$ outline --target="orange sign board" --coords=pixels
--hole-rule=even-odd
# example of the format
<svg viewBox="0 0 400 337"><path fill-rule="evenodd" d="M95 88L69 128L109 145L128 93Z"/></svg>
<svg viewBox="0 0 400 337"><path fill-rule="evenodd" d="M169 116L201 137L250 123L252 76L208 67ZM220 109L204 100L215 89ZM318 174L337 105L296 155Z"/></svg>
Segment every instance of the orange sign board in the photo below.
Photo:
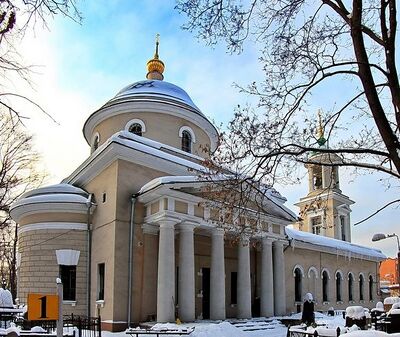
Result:
<svg viewBox="0 0 400 337"><path fill-rule="evenodd" d="M59 309L59 299L58 295L48 294L39 294L30 293L28 296L28 320L58 320L59 312L58 307Z"/></svg>

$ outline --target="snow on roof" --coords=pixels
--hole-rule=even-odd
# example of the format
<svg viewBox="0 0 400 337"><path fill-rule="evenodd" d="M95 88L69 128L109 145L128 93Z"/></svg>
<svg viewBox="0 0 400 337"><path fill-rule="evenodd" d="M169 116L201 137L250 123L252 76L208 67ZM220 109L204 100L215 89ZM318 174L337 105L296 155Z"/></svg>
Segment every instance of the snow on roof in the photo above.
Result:
<svg viewBox="0 0 400 337"><path fill-rule="evenodd" d="M170 150L172 150L178 154L185 155L190 158L197 159L203 159L196 156L158 142L141 137L127 131L121 131L116 133L109 138L107 142L102 145L107 146L109 143L114 142L151 155L173 162L194 170L199 171L206 171L206 168L202 165L196 163L188 159L183 158L176 156L178 155L171 154L161 150L163 148Z"/></svg>
<svg viewBox="0 0 400 337"><path fill-rule="evenodd" d="M141 136L139 136L131 132L124 130L121 131L115 134L115 135L119 134L122 137L124 137L135 141L148 146L159 149L165 149L186 157L188 157L199 161L203 161L205 159L204 158L169 145L155 141L145 137Z"/></svg>
<svg viewBox="0 0 400 337"><path fill-rule="evenodd" d="M61 184L57 184L43 187L32 190L27 192L22 195L20 199L29 197L34 196L48 194L74 194L83 195L87 197L88 193L80 188L74 186L70 184L64 183L59 183Z"/></svg>
<svg viewBox="0 0 400 337"><path fill-rule="evenodd" d="M209 172L207 168L200 164L194 162L189 159L194 159L200 162L204 160L203 158L180 150L175 148L144 137L139 136L124 130L116 133L112 136L99 149L107 146L109 143L114 142L124 145L136 150L153 155L160 158L185 166L189 169L205 173ZM164 184L171 183L205 181L197 176L191 175L186 176L168 176L155 179L144 185L138 193L143 193L159 185ZM280 208L292 218L297 220L297 215L284 205L287 199L282 196L279 192L272 188L267 188L264 192L268 199L274 204ZM227 175L216 176L211 180L220 180L229 179L229 174ZM162 148L176 153L176 155L163 151ZM177 156L179 155L189 157L187 159Z"/></svg>
<svg viewBox="0 0 400 337"><path fill-rule="evenodd" d="M62 183L60 184L52 185L32 190L25 193L15 202L11 206L11 212L21 206L37 204L64 203L87 204L89 195L87 192L77 187L73 186L69 184Z"/></svg>
<svg viewBox="0 0 400 337"><path fill-rule="evenodd" d="M386 257L380 250L366 247L358 245L345 241L335 239L302 231L296 230L295 229L286 227L285 231L288 238L296 241L308 243L315 245L332 248L336 249L338 251L351 253L355 256L357 255L366 256L379 259L385 259Z"/></svg>
<svg viewBox="0 0 400 337"><path fill-rule="evenodd" d="M140 189L138 193L142 194L160 185L166 184L177 183L191 182L193 183L203 181L200 176L196 176L190 175L188 176L165 176L156 178L147 183Z"/></svg>
<svg viewBox="0 0 400 337"><path fill-rule="evenodd" d="M80 195L72 194L64 194L58 193L60 194L49 194L43 195L33 196L26 198L21 199L16 202L12 205L12 208L16 208L16 207L29 204L48 203L76 203L85 204L88 202L88 198Z"/></svg>
<svg viewBox="0 0 400 337"><path fill-rule="evenodd" d="M200 176L191 175L189 176L165 176L156 178L152 180L146 184L139 190L138 194L142 194L151 190L160 185L166 184L183 183L209 182L220 180L222 181L229 179L229 175L223 175L215 176L210 180L205 179ZM284 205L284 203L287 200L278 193L274 188L271 192L265 191L266 196L268 200L272 203L272 207L275 207L275 209L279 209L279 212L287 213L285 215L289 214L289 216L294 218L292 220L296 219L297 217L291 210ZM279 197L276 195L279 194Z"/></svg>
<svg viewBox="0 0 400 337"><path fill-rule="evenodd" d="M108 102L112 102L121 98L125 98L138 99L144 96L149 97L155 98L163 100L172 100L187 105L191 108L195 110L201 116L205 117L201 112L199 108L195 105L190 97L186 92L186 91L174 84L170 83L166 81L156 80L142 80L129 85L124 88L112 99Z"/></svg>

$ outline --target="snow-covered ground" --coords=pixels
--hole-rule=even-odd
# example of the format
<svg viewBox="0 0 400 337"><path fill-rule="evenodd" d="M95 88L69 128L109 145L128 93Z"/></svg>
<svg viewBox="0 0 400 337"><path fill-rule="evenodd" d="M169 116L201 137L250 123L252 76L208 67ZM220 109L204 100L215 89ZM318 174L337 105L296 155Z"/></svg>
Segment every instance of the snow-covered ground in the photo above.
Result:
<svg viewBox="0 0 400 337"><path fill-rule="evenodd" d="M260 318L248 320L233 320L214 322L216 321L203 321L194 323L182 324L178 325L169 323L165 324L155 324L152 329L167 329L180 330L194 327L194 331L188 336L193 337L281 337L286 337L287 333L287 327L280 323L279 319L300 319L300 313L289 317L280 317L265 319ZM341 316L332 317L316 313L316 323L319 325L324 325L329 329L334 330L339 326L343 327L345 322ZM400 337L400 333L390 335L382 332L370 330L368 331L355 331L346 333L345 337L382 337L386 336L395 337ZM130 337L125 332L113 333L106 331L102 331L102 337ZM146 335L138 335L141 337Z"/></svg>

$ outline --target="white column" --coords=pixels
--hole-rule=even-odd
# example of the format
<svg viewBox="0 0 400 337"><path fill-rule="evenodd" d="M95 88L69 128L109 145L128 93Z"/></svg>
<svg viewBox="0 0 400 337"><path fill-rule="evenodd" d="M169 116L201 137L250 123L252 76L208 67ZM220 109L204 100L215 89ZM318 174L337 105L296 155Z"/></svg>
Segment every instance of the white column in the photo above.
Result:
<svg viewBox="0 0 400 337"><path fill-rule="evenodd" d="M274 315L286 315L286 295L285 272L285 265L283 247L283 242L275 241L273 244L273 273L274 295Z"/></svg>
<svg viewBox="0 0 400 337"><path fill-rule="evenodd" d="M239 243L238 250L238 263L237 286L237 318L251 318L251 289L250 266L250 254L249 239L245 237L242 237Z"/></svg>
<svg viewBox="0 0 400 337"><path fill-rule="evenodd" d="M274 291L273 276L273 270L272 247L272 240L268 238L263 238L262 243L261 269L261 293L260 306L261 316L267 317L274 316L274 296L273 289Z"/></svg>
<svg viewBox="0 0 400 337"><path fill-rule="evenodd" d="M223 229L218 228L214 228L212 231L211 263L210 288L210 318L214 320L225 319L226 315L225 308L225 280L224 245L224 233Z"/></svg>
<svg viewBox="0 0 400 337"><path fill-rule="evenodd" d="M350 217L350 213L348 213L345 217L345 227L347 232L346 235L346 241L351 242L351 234Z"/></svg>
<svg viewBox="0 0 400 337"><path fill-rule="evenodd" d="M312 170L311 166L308 166L308 178L309 192L310 192L314 190L314 186Z"/></svg>
<svg viewBox="0 0 400 337"><path fill-rule="evenodd" d="M159 222L159 243L158 266L157 298L157 322L175 322L175 271L174 226L175 222L167 220Z"/></svg>
<svg viewBox="0 0 400 337"><path fill-rule="evenodd" d="M326 166L322 166L321 169L322 187L323 189L330 188L332 187L331 182L331 178L329 174L330 172L328 171L330 171Z"/></svg>
<svg viewBox="0 0 400 337"><path fill-rule="evenodd" d="M179 318L185 322L190 322L195 320L195 287L194 264L194 232L193 234L194 226L191 224L185 223L180 226L179 249L179 279L178 283L179 295Z"/></svg>

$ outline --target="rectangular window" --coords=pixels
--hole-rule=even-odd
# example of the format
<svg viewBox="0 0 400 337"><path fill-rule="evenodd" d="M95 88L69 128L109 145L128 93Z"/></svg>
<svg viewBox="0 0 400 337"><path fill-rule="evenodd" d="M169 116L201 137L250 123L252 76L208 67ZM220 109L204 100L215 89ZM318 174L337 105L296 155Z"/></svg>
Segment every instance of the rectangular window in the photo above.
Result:
<svg viewBox="0 0 400 337"><path fill-rule="evenodd" d="M97 300L104 300L105 279L105 263L101 263L99 264L98 265L98 286L97 284L98 289Z"/></svg>
<svg viewBox="0 0 400 337"><path fill-rule="evenodd" d="M63 300L68 301L75 301L76 299L76 266L72 265L60 265L59 268L60 277L63 284Z"/></svg>
<svg viewBox="0 0 400 337"><path fill-rule="evenodd" d="M340 216L340 224L342 239L344 241L346 241L346 233L345 222L345 218L344 216Z"/></svg>
<svg viewBox="0 0 400 337"><path fill-rule="evenodd" d="M322 222L321 216L319 216L311 218L312 233L318 235L320 235L321 234Z"/></svg>
<svg viewBox="0 0 400 337"><path fill-rule="evenodd" d="M237 304L237 272L231 272L231 304Z"/></svg>

